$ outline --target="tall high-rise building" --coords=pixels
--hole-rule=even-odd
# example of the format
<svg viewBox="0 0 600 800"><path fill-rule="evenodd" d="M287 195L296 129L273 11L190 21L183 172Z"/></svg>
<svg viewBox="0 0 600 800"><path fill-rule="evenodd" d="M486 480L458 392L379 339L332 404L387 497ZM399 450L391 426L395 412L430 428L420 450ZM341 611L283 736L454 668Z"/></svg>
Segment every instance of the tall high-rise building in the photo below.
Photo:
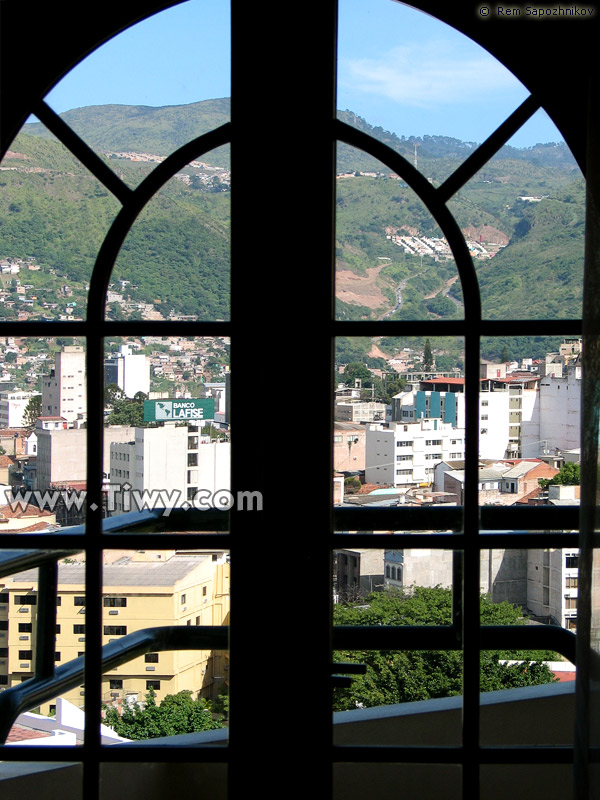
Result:
<svg viewBox="0 0 600 800"><path fill-rule="evenodd" d="M133 398L137 392L142 392L147 395L150 388L150 367L147 357L142 354L132 354L130 345L121 345L119 353L105 360L105 385L116 384L128 398Z"/></svg>
<svg viewBox="0 0 600 800"><path fill-rule="evenodd" d="M83 346L72 345L63 347L55 356L55 364L49 375L42 377L42 416L63 416L71 426L84 421L86 417L86 395L85 354Z"/></svg>

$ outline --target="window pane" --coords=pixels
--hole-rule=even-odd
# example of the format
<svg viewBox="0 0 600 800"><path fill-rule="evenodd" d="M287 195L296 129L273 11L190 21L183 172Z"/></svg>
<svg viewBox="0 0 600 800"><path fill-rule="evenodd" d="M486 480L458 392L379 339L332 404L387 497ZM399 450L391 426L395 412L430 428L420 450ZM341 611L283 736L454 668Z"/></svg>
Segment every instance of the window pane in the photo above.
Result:
<svg viewBox="0 0 600 800"><path fill-rule="evenodd" d="M0 298L0 318L9 321L79 321L86 318L87 297L92 270L98 250L119 208L118 202L62 144L53 139L42 125L25 125L2 161L0 196L0 212L2 216L2 243L0 247L0 268L2 279Z"/></svg>
<svg viewBox="0 0 600 800"><path fill-rule="evenodd" d="M569 463L565 469L577 471L580 458L580 415L582 372L582 338L547 337L521 338L514 337L499 339L484 338L481 345L482 357L481 371L479 452L485 468L501 472L503 476L481 473L480 491L498 493L485 495L490 502L508 503L519 502L538 486L537 482L525 484L523 476L516 473L502 473L503 466L494 462L504 460L526 459L531 462L535 459L543 462L529 478L554 479L560 468ZM507 462L504 466L518 466ZM507 499L506 493L514 495Z"/></svg>
<svg viewBox="0 0 600 800"><path fill-rule="evenodd" d="M441 230L423 203L404 181L383 164L369 158L365 164L366 154L347 146L338 157L336 191L336 318L341 319L436 319L461 318L463 314L461 286L453 256Z"/></svg>
<svg viewBox="0 0 600 800"><path fill-rule="evenodd" d="M110 166L130 185L135 186L146 173L146 166L155 167L157 162L193 138L229 120L230 74L230 5L211 0L181 4L144 20L102 45L66 75L48 95L47 101L91 148L109 159ZM202 47L187 47L182 44L191 31L204 31Z"/></svg>
<svg viewBox="0 0 600 800"><path fill-rule="evenodd" d="M547 118L541 110L469 181L451 198L448 205L462 229L487 247L490 240L497 243L493 257L474 261L481 292L482 314L485 319L578 319L582 313L584 241L585 231L585 183L582 173L556 127L547 121L548 138L541 140L528 138L528 130L536 130L537 115ZM517 143L524 140L531 143L527 148Z"/></svg>
<svg viewBox="0 0 600 800"><path fill-rule="evenodd" d="M230 239L229 224L230 208L228 171L213 171L206 184L193 163L189 168L169 181L147 204L132 226L116 260L107 297L107 315L109 319L194 320L227 320L229 316L229 261Z"/></svg>
<svg viewBox="0 0 600 800"><path fill-rule="evenodd" d="M7 520L3 530L25 532L52 532L62 527L80 524L85 519L86 467L86 421L87 417L85 355L83 340L71 337L56 339L44 337L15 339L10 336L5 354L4 371L13 387L0 392L0 425L3 430L1 440L6 459L2 508Z"/></svg>
<svg viewBox="0 0 600 800"><path fill-rule="evenodd" d="M337 98L338 115L347 123L364 130L396 149L412 162L418 157L418 167L429 178L440 183L471 153L475 143L482 143L527 96L526 88L499 62L469 38L436 19L404 4L373 1L342 0L339 4L339 40ZM545 126L536 128L533 141L548 141Z"/></svg>
<svg viewBox="0 0 600 800"><path fill-rule="evenodd" d="M107 424L104 430L105 460L104 470L107 480L107 512L110 517L147 509L163 508L167 518L172 509L229 510L233 504L230 489L229 358L229 340L221 337L191 338L175 337L132 337L106 340L105 381L105 417Z"/></svg>
<svg viewBox="0 0 600 800"><path fill-rule="evenodd" d="M0 578L0 590L7 599L6 603L0 604L0 622L5 622L6 636L0 636L0 644L5 643L7 651L4 658L0 657L0 683L7 688L18 685L34 677L39 650L42 646L56 669L77 658L84 647L76 633L80 620L84 619L85 609L75 605L75 597L81 597L85 586L84 561L81 555L75 553L70 557L59 561L58 588L66 602L57 603L55 624L39 628L43 613L47 611L45 598L39 595L39 578L37 569L30 569ZM57 706L57 697L50 697L42 701L38 699L31 718L26 713L15 722L42 731L50 730L48 721L43 719L56 713L57 718L68 709L67 705ZM84 706L83 686L77 685L62 693L62 700L78 709ZM83 733L83 727L79 732L65 738L64 745L75 744L82 741ZM42 715L42 722L36 726L35 714ZM4 551L3 558L10 554Z"/></svg>
<svg viewBox="0 0 600 800"><path fill-rule="evenodd" d="M464 345L462 339L446 337L416 338L384 337L377 339L357 338L336 340L337 387L335 391L334 430L334 463L336 500L355 505L367 505L376 502L395 505L399 502L445 504L457 499L443 496L446 490L441 477L444 470L464 465L465 444L464 413Z"/></svg>
<svg viewBox="0 0 600 800"><path fill-rule="evenodd" d="M205 626L228 625L229 603L229 559L226 551L197 551L104 551L103 583L104 601L125 596L127 603L118 607L104 603L103 622L105 641L115 637L126 647L125 635L160 626L182 625L192 633ZM133 739L217 729L223 726L227 703L229 661L226 650L191 649L187 650L168 650L138 654L103 675L102 699L107 705L106 722L121 735ZM157 717L159 728L144 725L143 707L154 702L160 706L165 702L165 713ZM175 703L181 705L180 723L175 730L169 730L166 707ZM138 724L131 724L120 718L121 711L128 708L140 716ZM214 715L207 705L208 700L214 705ZM195 703L192 714L190 704Z"/></svg>

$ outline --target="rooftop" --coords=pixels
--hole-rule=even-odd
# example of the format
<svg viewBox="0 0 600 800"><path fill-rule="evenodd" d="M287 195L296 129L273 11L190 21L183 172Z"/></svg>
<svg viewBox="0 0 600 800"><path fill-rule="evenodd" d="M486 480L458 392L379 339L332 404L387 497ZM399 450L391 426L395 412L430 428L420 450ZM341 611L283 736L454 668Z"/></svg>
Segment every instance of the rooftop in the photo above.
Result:
<svg viewBox="0 0 600 800"><path fill-rule="evenodd" d="M181 557L175 556L164 562L133 562L128 560L124 563L116 563L105 565L103 569L103 580L104 588L108 590L112 586L154 586L167 587L172 586L191 572L201 563L210 558L207 554ZM85 584L85 563L76 564L59 564L58 584L80 586ZM37 569L32 569L13 575L7 582L7 588L12 583L19 583L26 582L37 583L38 577Z"/></svg>

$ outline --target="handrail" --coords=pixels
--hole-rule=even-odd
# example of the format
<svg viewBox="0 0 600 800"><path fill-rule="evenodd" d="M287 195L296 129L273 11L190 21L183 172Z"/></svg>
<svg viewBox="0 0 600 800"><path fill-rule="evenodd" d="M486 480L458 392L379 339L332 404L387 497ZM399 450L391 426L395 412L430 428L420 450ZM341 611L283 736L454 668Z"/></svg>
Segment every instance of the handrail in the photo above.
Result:
<svg viewBox="0 0 600 800"><path fill-rule="evenodd" d="M227 626L167 626L143 629L127 635L102 647L102 674L147 652L157 652L173 650L227 650L229 631ZM56 668L53 676L34 677L22 683L7 689L0 693L0 743L5 743L8 734L18 715L80 685L84 681L85 663L84 655Z"/></svg>

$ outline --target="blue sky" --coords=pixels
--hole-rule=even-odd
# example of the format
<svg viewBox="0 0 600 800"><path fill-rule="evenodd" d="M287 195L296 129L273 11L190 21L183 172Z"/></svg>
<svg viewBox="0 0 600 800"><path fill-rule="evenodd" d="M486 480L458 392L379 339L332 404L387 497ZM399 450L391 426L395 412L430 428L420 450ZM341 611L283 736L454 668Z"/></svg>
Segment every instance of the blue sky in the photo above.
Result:
<svg viewBox="0 0 600 800"><path fill-rule="evenodd" d="M442 22L392 0L339 0L338 108L352 110L372 124L401 135L445 135L468 141L482 142L527 96L527 91L511 73L483 49ZM139 24L110 41L80 64L47 96L48 103L59 112L83 106L109 103L159 106L183 104L230 95L229 3L225 0L190 0ZM539 112L510 142L524 148L540 142L557 141L563 138L544 112Z"/></svg>

